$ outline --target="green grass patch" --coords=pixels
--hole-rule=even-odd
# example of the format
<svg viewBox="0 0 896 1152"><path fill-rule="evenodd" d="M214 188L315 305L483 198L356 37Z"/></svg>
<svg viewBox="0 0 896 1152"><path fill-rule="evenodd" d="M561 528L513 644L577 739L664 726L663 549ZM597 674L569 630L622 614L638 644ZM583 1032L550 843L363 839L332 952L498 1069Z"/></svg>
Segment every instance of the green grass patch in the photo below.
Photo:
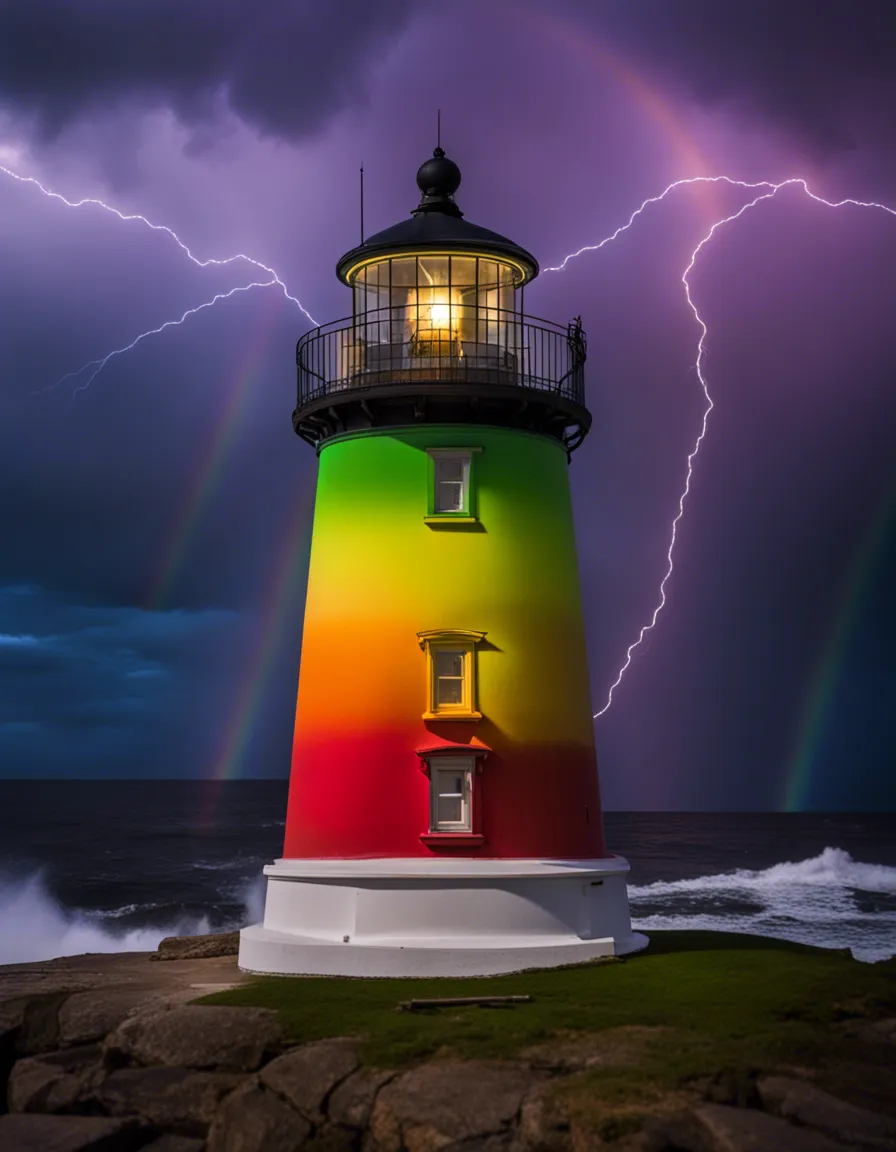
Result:
<svg viewBox="0 0 896 1152"><path fill-rule="evenodd" d="M605 1103L633 1101L633 1081L645 1100L702 1076L832 1057L842 1040L832 1025L848 1016L882 1016L896 1012L896 961L868 966L845 954L758 937L715 932L652 932L650 948L631 958L567 968L474 979L255 978L237 989L205 998L204 1003L259 1006L276 1009L291 1042L341 1035L359 1035L362 1059L370 1065L395 1068L445 1052L467 1057L512 1057L533 1046L634 1026L648 1029L625 1065L595 1068L583 1075L599 1082ZM400 1001L421 998L528 994L533 1002L509 1008L462 1007L412 1012L397 1011Z"/></svg>

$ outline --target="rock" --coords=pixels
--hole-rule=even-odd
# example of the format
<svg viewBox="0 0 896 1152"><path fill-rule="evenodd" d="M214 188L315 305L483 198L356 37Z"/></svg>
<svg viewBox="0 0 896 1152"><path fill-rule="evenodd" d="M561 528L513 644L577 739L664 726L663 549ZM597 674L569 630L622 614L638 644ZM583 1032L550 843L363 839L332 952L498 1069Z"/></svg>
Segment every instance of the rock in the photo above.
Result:
<svg viewBox="0 0 896 1152"><path fill-rule="evenodd" d="M524 1095L538 1080L538 1074L523 1066L497 1061L445 1061L423 1065L397 1077L381 1089L374 1104L370 1124L371 1149L377 1152L393 1152L396 1147L411 1152L428 1152L452 1144L500 1134L508 1130L519 1110Z"/></svg>
<svg viewBox="0 0 896 1152"><path fill-rule="evenodd" d="M705 1098L712 1103L723 1104L732 1106L757 1108L761 1106L755 1074L741 1073L717 1073L706 1085L704 1089Z"/></svg>
<svg viewBox="0 0 896 1152"><path fill-rule="evenodd" d="M813 1084L834 1096L869 1111L896 1118L896 1062L888 1052L873 1050L878 1058L869 1060L869 1049L865 1044L862 1062L854 1062L842 1057L808 1073L795 1069L781 1074L800 1079L810 1078Z"/></svg>
<svg viewBox="0 0 896 1152"><path fill-rule="evenodd" d="M843 1025L843 1030L848 1034L853 1035L868 1043L877 1044L896 1044L896 1017L889 1017L872 1021L846 1021Z"/></svg>
<svg viewBox="0 0 896 1152"><path fill-rule="evenodd" d="M58 1015L58 1039L60 1046L88 1044L102 1039L111 1032L136 1008L150 1000L151 994L147 991L113 990L76 992L69 996L61 1006Z"/></svg>
<svg viewBox="0 0 896 1152"><path fill-rule="evenodd" d="M280 1048L282 1032L274 1012L266 1009L185 1004L168 1010L154 1011L129 1017L107 1039L104 1046L107 1063L112 1068L133 1061L145 1065L159 1064L176 1067L216 1068L222 1071L253 1071Z"/></svg>
<svg viewBox="0 0 896 1152"><path fill-rule="evenodd" d="M763 1077L757 1085L764 1108L787 1119L818 1130L838 1140L884 1150L896 1148L896 1120L850 1104L804 1081L783 1077Z"/></svg>
<svg viewBox="0 0 896 1152"><path fill-rule="evenodd" d="M147 1132L138 1122L97 1117L10 1114L0 1116L0 1147L6 1152L131 1152L145 1144Z"/></svg>
<svg viewBox="0 0 896 1152"><path fill-rule="evenodd" d="M516 1152L569 1152L574 1147L570 1122L557 1101L549 1085L544 1085L527 1096L523 1101L513 1147Z"/></svg>
<svg viewBox="0 0 896 1152"><path fill-rule="evenodd" d="M441 1152L509 1152L513 1146L511 1133L505 1133L482 1137L476 1137L472 1139L441 1146Z"/></svg>
<svg viewBox="0 0 896 1152"><path fill-rule="evenodd" d="M157 953L151 954L149 958L155 961L210 958L222 956L237 955L239 951L239 931L225 933L211 934L200 936L172 937L164 938L159 944Z"/></svg>
<svg viewBox="0 0 896 1152"><path fill-rule="evenodd" d="M343 1127L339 1125L327 1125L318 1131L302 1145L302 1152L356 1152L361 1148L362 1134L357 1129Z"/></svg>
<svg viewBox="0 0 896 1152"><path fill-rule="evenodd" d="M327 1112L331 1121L349 1128L363 1130L367 1128L376 1096L380 1089L395 1077L395 1072L362 1069L354 1073L337 1085L331 1094L327 1103Z"/></svg>
<svg viewBox="0 0 896 1152"><path fill-rule="evenodd" d="M673 1110L666 1113L650 1116L645 1120L641 1130L622 1140L621 1147L626 1152L748 1152L766 1152L764 1145L740 1144L719 1143L702 1122L691 1112L684 1110Z"/></svg>
<svg viewBox="0 0 896 1152"><path fill-rule="evenodd" d="M18 997L0 1002L0 1038L13 1035L18 1031L24 1017L25 1008L28 1002L27 998Z"/></svg>
<svg viewBox="0 0 896 1152"><path fill-rule="evenodd" d="M205 1144L203 1140L169 1133L163 1135L150 1143L141 1147L140 1152L204 1152Z"/></svg>
<svg viewBox="0 0 896 1152"><path fill-rule="evenodd" d="M781 1119L753 1109L743 1109L707 1103L694 1111L694 1115L708 1137L710 1152L856 1152L839 1141L833 1141L817 1132L794 1126ZM704 1152L705 1146L694 1147L694 1152Z"/></svg>
<svg viewBox="0 0 896 1152"><path fill-rule="evenodd" d="M10 1112L19 1113L31 1112L54 1113L73 1109L82 1098L102 1068L102 1050L100 1045L87 1045L17 1061L11 1072L7 1088L7 1104Z"/></svg>
<svg viewBox="0 0 896 1152"><path fill-rule="evenodd" d="M230 1073L200 1072L187 1068L154 1067L119 1070L109 1075L97 1089L93 1097L105 1113L114 1116L140 1116L161 1129L172 1129L185 1135L204 1136L215 1115L221 1100L244 1082L244 1076Z"/></svg>
<svg viewBox="0 0 896 1152"><path fill-rule="evenodd" d="M265 1066L260 1075L261 1082L284 1098L314 1124L321 1124L325 1118L325 1101L335 1086L348 1077L358 1066L356 1043L353 1039L340 1038L309 1043L284 1054Z"/></svg>
<svg viewBox="0 0 896 1152"><path fill-rule="evenodd" d="M49 1051L57 1047L59 1030L58 1019L59 1009L70 993L64 991L38 994L8 1000L0 1005L0 1038L6 1038L7 1043L13 1042L16 1054L27 1056Z"/></svg>
<svg viewBox="0 0 896 1152"><path fill-rule="evenodd" d="M638 1062L649 1045L667 1032L666 1028L656 1026L628 1025L584 1034L560 1035L540 1044L523 1049L520 1054L533 1068L559 1074L575 1072L586 1068L615 1066Z"/></svg>
<svg viewBox="0 0 896 1152"><path fill-rule="evenodd" d="M273 1092L254 1082L235 1091L222 1102L211 1128L205 1152L296 1152L303 1147L311 1131L310 1123Z"/></svg>

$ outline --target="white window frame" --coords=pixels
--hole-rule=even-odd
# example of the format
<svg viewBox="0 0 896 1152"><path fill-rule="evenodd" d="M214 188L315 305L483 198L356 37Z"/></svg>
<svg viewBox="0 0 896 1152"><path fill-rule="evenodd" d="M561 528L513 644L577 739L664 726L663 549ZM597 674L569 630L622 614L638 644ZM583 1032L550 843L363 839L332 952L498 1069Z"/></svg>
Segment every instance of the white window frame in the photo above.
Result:
<svg viewBox="0 0 896 1152"><path fill-rule="evenodd" d="M449 519L454 518L475 519L471 497L472 456L482 449L472 446L455 448L451 447L426 449L432 461L431 488L428 496L429 516L435 519ZM453 461L460 462L462 466L461 495L461 508L440 510L438 506L439 502L439 464L443 461Z"/></svg>
<svg viewBox="0 0 896 1152"><path fill-rule="evenodd" d="M472 833L473 823L473 777L475 770L475 757L460 755L458 756L435 756L428 759L430 782L430 832ZM441 792L440 777L449 774L463 774L461 821L440 821L438 813L439 797L453 794Z"/></svg>
<svg viewBox="0 0 896 1152"><path fill-rule="evenodd" d="M468 515L469 508L470 455L440 453L433 456L434 476L433 515ZM449 484L453 487L460 483L460 494L459 507L440 507L441 489L443 485ZM439 474L446 464L459 464L461 473L460 481L442 479Z"/></svg>

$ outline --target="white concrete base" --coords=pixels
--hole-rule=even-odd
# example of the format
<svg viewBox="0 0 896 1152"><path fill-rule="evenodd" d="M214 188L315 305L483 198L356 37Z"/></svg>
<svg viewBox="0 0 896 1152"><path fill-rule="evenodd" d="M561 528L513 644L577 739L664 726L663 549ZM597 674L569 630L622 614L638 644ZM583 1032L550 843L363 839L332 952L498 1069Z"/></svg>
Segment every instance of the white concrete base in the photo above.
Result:
<svg viewBox="0 0 896 1152"><path fill-rule="evenodd" d="M260 974L374 976L479 976L564 965L636 951L646 946L648 937L632 932L626 890L627 861L617 856L594 860L383 859L365 860L279 860L263 869L268 880L264 922L242 930L238 963L242 970Z"/></svg>

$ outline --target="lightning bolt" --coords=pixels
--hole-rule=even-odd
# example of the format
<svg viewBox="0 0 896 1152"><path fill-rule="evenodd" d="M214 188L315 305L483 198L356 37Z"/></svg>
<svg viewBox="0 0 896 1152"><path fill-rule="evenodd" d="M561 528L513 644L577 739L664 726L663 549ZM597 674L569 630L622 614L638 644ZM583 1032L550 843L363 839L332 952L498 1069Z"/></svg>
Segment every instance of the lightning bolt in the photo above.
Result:
<svg viewBox="0 0 896 1152"><path fill-rule="evenodd" d="M584 246L566 256L559 265L544 268L543 272L561 272L575 259L587 253L599 251L629 230L648 207L662 201L679 187L700 184L722 184L750 191L765 189L735 212L715 222L696 246L681 277L686 299L700 332L695 363L696 374L706 402L699 433L687 460L685 484L679 498L678 510L672 522L670 540L666 555L666 569L659 586L659 598L650 618L629 647L615 680L609 688L606 705L594 714L594 720L605 714L612 704L614 694L631 664L634 653L654 627L667 601L666 586L674 570L673 555L679 526L691 488L694 462L707 432L709 415L714 405L703 370L707 327L693 299L689 278L703 249L721 228L735 221L762 202L773 198L783 188L798 185L810 200L831 208L850 206L878 209L896 217L896 210L884 204L847 198L832 202L812 192L805 179L796 177L780 181L744 181L724 175L681 178L672 182L658 195L646 198L617 229L598 243ZM199 259L171 228L153 222L139 213L127 214L97 198L83 198L75 202L46 187L34 177L23 176L0 164L0 171L20 183L34 185L46 196L73 208L90 205L99 207L126 222L139 221L152 230L167 233L193 263L200 267L228 265L241 260L266 273L272 278L232 289L184 312L181 317L140 334L130 343L63 376L53 387L93 367L90 377L73 391L73 397L87 388L113 357L125 354L147 337L184 323L189 317L237 293L277 285L289 301L296 305L314 327L318 323L286 286L274 269L243 253L225 258Z"/></svg>
<svg viewBox="0 0 896 1152"><path fill-rule="evenodd" d="M236 294L249 291L255 288L267 287L276 284L276 280L272 279L264 282L253 282L247 285L236 287L224 293L217 294L210 300L186 310L179 319L167 321L153 329L143 332L128 344L110 352L103 357L89 362L76 371L68 373L50 387L55 388L66 379L77 376L91 366L96 366L88 379L73 390L72 399L79 393L87 389L93 380L113 357L125 354L148 336L159 334L169 328L181 325L191 316L211 307L218 302L230 298Z"/></svg>
<svg viewBox="0 0 896 1152"><path fill-rule="evenodd" d="M558 272L564 270L570 261L586 253L599 251L629 229L648 207L663 200L672 192L681 186L705 183L722 183L747 190L768 189L743 205L735 212L715 222L693 251L681 278L687 303L700 330L695 363L696 374L706 401L699 434L687 459L685 484L679 498L678 511L672 522L670 541L666 555L667 565L659 587L658 601L648 622L641 628L637 638L628 648L621 668L609 689L606 704L592 716L596 720L607 712L613 702L613 695L631 664L634 653L654 627L667 601L666 586L674 570L673 556L678 528L684 514L686 500L690 493L694 462L707 432L709 414L714 406L703 370L706 340L708 329L693 299L689 278L702 251L719 229L735 221L762 202L773 198L783 188L797 186L812 200L830 208L849 206L878 209L896 217L896 210L884 204L848 198L830 201L812 192L805 179L796 177L777 182L763 181L749 182L723 176L683 178L672 182L659 195L647 198L636 208L627 221L597 244L585 246L567 255L559 265L545 268L544 272Z"/></svg>
<svg viewBox="0 0 896 1152"><path fill-rule="evenodd" d="M239 292L244 292L256 287L279 286L285 298L296 306L315 328L319 324L297 298L290 293L285 283L273 268L243 253L223 258L210 257L205 259L198 258L186 243L168 226L155 223L140 213L126 213L98 198L88 197L73 201L46 186L36 178L22 175L0 164L0 172L20 183L34 186L47 198L58 201L70 208L89 206L99 207L124 222L138 221L153 231L165 233L173 240L190 261L199 267L226 266L241 261L266 273L271 279L264 281L255 281L247 285L217 294L211 299L193 308L187 309L179 319L167 321L156 328L140 333L131 343L100 358L87 362L76 371L67 373L48 388L54 389L66 380L80 375L89 368L95 368L88 380L73 391L72 398L86 389L111 359L132 349L146 337L160 333L168 328L182 324L191 316Z"/></svg>

